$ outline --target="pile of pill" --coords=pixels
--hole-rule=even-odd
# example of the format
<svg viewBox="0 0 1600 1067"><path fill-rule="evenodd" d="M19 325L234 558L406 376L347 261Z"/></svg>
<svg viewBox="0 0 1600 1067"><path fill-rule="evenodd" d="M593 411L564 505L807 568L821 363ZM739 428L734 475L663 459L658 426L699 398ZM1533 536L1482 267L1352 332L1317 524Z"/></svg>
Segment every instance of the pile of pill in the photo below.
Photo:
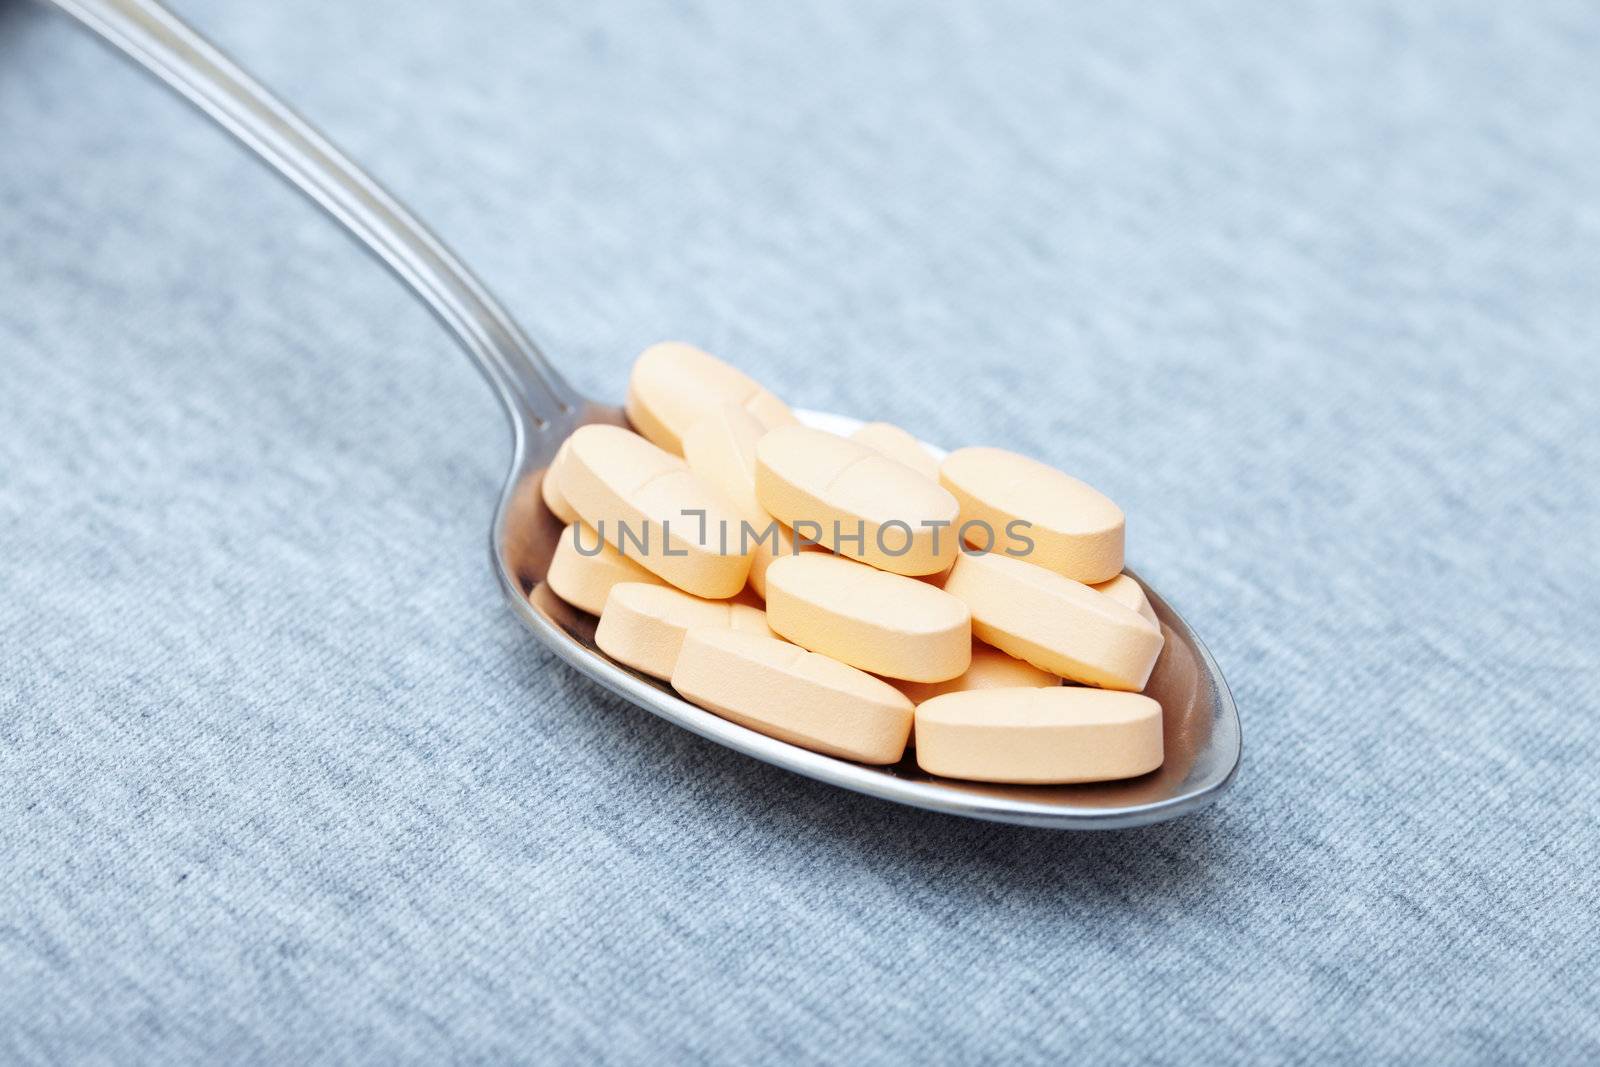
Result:
<svg viewBox="0 0 1600 1067"><path fill-rule="evenodd" d="M785 403L735 368L688 344L661 343L644 350L632 370L625 408L632 430L605 424L584 425L564 442L542 482L544 503L566 525L546 574L548 588L573 607L598 616L595 644L618 663L669 683L684 699L750 729L831 756L877 765L899 763L909 750L929 774L979 781L1048 784L1115 780L1151 772L1163 762L1161 707L1142 693L1164 644L1163 633L1142 587L1123 572L1124 515L1095 489L1043 463L993 447L962 448L939 460L907 432L885 423L867 424L848 438L799 424Z"/></svg>

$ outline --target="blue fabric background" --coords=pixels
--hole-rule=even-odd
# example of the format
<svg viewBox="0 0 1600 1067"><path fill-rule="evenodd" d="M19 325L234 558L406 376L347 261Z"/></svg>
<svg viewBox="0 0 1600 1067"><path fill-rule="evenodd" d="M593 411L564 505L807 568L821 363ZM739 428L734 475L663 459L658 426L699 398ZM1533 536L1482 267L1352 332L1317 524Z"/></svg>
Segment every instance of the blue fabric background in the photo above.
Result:
<svg viewBox="0 0 1600 1067"><path fill-rule="evenodd" d="M1209 641L1242 707L1247 755L1238 785L1214 810L1150 830L1083 836L1003 828L904 810L789 776L710 745L607 696L536 648L498 598L484 547L508 440L490 395L426 313L331 225L186 106L44 8L0 1L0 1061L35 1062L575 1060L1084 1061L1355 1060L1572 1062L1600 1060L1600 680L1597 676L1600 430L1600 12L1588 3L622 3L183 1L179 9L330 133L453 243L586 391L617 398L636 350L664 336L691 339L750 369L796 405L893 420L934 441L1006 445L1048 457L1106 490L1130 513L1130 557Z"/></svg>

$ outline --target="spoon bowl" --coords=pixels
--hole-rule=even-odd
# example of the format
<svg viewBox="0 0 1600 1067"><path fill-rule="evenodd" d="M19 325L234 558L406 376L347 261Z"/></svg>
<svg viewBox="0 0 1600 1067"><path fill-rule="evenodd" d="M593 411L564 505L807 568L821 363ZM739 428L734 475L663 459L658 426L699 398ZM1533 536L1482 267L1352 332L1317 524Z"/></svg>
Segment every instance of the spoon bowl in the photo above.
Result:
<svg viewBox="0 0 1600 1067"><path fill-rule="evenodd" d="M60 8L190 101L332 216L411 289L450 331L504 404L512 431L513 461L492 523L491 558L512 609L537 638L559 658L630 701L709 740L793 772L883 799L934 811L1017 824L1068 829L1117 828L1158 822L1196 809L1216 798L1233 779L1242 747L1238 718L1228 690L1211 656L1175 611L1147 585L1148 596L1166 634L1166 645L1145 691L1164 707L1165 763L1156 771L1128 781L1068 786L1009 786L930 777L908 759L892 767L872 767L811 752L737 725L680 699L669 686L610 661L593 642L596 619L558 600L543 582L562 525L543 503L540 484L562 441L578 426L596 421L627 425L620 410L578 395L468 269L405 208L286 105L155 0L51 0ZM840 415L799 413L808 424L846 434L861 424Z"/></svg>
<svg viewBox="0 0 1600 1067"><path fill-rule="evenodd" d="M1064 829L1112 829L1156 823L1203 807L1228 787L1237 768L1242 744L1237 714L1226 684L1208 651L1168 603L1146 585L1147 594L1165 632L1166 644L1145 691L1163 706L1165 760L1160 768L1138 778L1093 784L1050 786L1003 785L938 778L919 769L910 755L891 767L870 766L819 754L751 730L684 701L668 684L612 661L594 644L596 618L560 600L542 581L564 524L543 505L541 484L563 435L536 443L505 485L490 547L502 587L514 612L543 644L565 662L631 702L705 738L778 767L857 792L933 811L1023 825ZM801 410L795 413L806 425L846 435L863 425L860 419ZM590 406L583 420L627 425L620 409Z"/></svg>

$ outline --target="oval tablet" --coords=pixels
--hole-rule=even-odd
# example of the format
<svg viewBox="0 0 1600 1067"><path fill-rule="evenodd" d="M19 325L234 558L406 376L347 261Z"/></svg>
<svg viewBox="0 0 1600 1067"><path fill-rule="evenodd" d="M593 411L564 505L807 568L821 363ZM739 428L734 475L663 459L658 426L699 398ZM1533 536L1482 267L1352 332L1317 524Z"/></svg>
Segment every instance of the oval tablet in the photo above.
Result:
<svg viewBox="0 0 1600 1067"><path fill-rule="evenodd" d="M1159 629L1160 625L1159 620L1143 588L1137 580L1126 574L1121 574L1109 581L1095 584L1092 588L1133 609Z"/></svg>
<svg viewBox="0 0 1600 1067"><path fill-rule="evenodd" d="M966 671L952 679L930 683L899 681L894 683L915 705L947 693L1002 688L1041 688L1061 686L1062 679L1029 663L980 642L974 642L971 651L971 664Z"/></svg>
<svg viewBox="0 0 1600 1067"><path fill-rule="evenodd" d="M566 527L559 538L544 580L557 597L579 609L599 616L612 588L619 583L642 583L663 584L661 580L630 558L624 558L592 528L582 527L576 523Z"/></svg>
<svg viewBox="0 0 1600 1067"><path fill-rule="evenodd" d="M624 555L684 591L710 598L732 597L744 586L750 569L750 554L740 551L740 520L718 496L701 484L678 457L669 454L630 431L612 425L590 424L578 428L568 439L569 452L560 468L560 491L583 519Z"/></svg>
<svg viewBox="0 0 1600 1067"><path fill-rule="evenodd" d="M833 551L898 574L917 576L942 571L959 551L954 527L959 514L956 499L947 491L910 468L858 442L803 425L772 429L757 445L756 492L763 509L792 528L798 541L814 540Z"/></svg>
<svg viewBox="0 0 1600 1067"><path fill-rule="evenodd" d="M975 447L952 451L940 466L940 482L959 500L963 537L976 548L1016 551L1010 523L1023 522L1031 525L1019 528L1034 544L1026 553L1016 552L1029 562L1085 584L1109 581L1123 568L1125 521L1122 509L1092 487L1050 466L1022 455L997 448ZM984 524L967 530L967 523ZM990 530L995 540L986 543Z"/></svg>
<svg viewBox="0 0 1600 1067"><path fill-rule="evenodd" d="M756 445L768 430L758 418L743 408L732 404L721 404L709 411L688 428L682 438L683 458L691 470L708 486L719 492L746 518L771 521L755 495Z"/></svg>
<svg viewBox="0 0 1600 1067"><path fill-rule="evenodd" d="M890 684L854 668L772 637L715 628L690 630L686 635L671 682L684 698L723 717L764 734L820 753L870 764L892 764L902 757L914 714L910 701Z"/></svg>
<svg viewBox="0 0 1600 1067"><path fill-rule="evenodd" d="M767 576L767 621L773 632L807 649L885 677L921 682L936 682L960 676L971 664L970 615L963 601L927 583L882 571L846 558L820 553L808 553L774 561Z"/></svg>
<svg viewBox="0 0 1600 1067"><path fill-rule="evenodd" d="M764 599L766 595L766 572L775 558L796 555L792 533L762 508L755 494L756 445L768 430L753 414L735 405L723 404L694 423L683 437L684 459L702 483L723 494L751 525L742 545L751 549L750 589Z"/></svg>
<svg viewBox="0 0 1600 1067"><path fill-rule="evenodd" d="M699 627L724 628L770 636L762 610L746 604L700 598L668 586L632 582L613 585L605 602L595 634L596 645L613 659L642 672L664 680L670 679L687 630Z"/></svg>
<svg viewBox="0 0 1600 1067"><path fill-rule="evenodd" d="M542 498L548 509L563 523L570 524L578 522L579 516L559 490L559 469L567 453L567 442L563 441L550 465L545 471L541 480L541 492Z"/></svg>
<svg viewBox="0 0 1600 1067"><path fill-rule="evenodd" d="M942 695L918 706L915 715L917 765L933 775L982 781L1037 784L1061 784L1103 781L1133 777L1157 769L1163 761L1162 711L1157 701L1139 694L1073 687L980 690Z"/></svg>
<svg viewBox="0 0 1600 1067"><path fill-rule="evenodd" d="M745 374L696 347L680 342L663 342L648 347L637 359L631 373L625 404L626 416L637 431L656 445L672 453L681 453L681 437L694 422L723 403L731 403L748 411L767 428L795 423L795 417L784 403Z"/></svg>
<svg viewBox="0 0 1600 1067"><path fill-rule="evenodd" d="M1072 680L1105 688L1137 691L1143 688L1165 641L1160 630L1130 608L1078 582L1011 557L992 553L960 556L943 589L965 602L971 612L973 633L979 639L1044 670Z"/></svg>
<svg viewBox="0 0 1600 1067"><path fill-rule="evenodd" d="M851 439L863 444L911 468L935 481L939 478L939 460L913 435L900 427L884 422L873 422L866 424L850 435Z"/></svg>

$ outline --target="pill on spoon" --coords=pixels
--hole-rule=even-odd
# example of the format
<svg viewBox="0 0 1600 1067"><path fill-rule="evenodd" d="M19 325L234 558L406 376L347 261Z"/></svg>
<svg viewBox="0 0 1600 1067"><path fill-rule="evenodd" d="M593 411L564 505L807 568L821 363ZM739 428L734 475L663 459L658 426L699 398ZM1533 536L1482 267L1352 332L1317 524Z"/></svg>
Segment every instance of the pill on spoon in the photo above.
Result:
<svg viewBox="0 0 1600 1067"><path fill-rule="evenodd" d="M1153 771L1163 763L1162 710L1157 702L1140 694L1075 687L973 690L942 695L919 705L915 711L916 761L922 769L934 775L982 781L1035 784L1066 784L1124 779Z"/></svg>
<svg viewBox="0 0 1600 1067"><path fill-rule="evenodd" d="M1029 562L1085 584L1111 581L1123 568L1125 521L1122 510L1097 490L1053 467L1017 453L990 447L971 447L951 452L940 465L940 482L958 500L964 540L978 549L1012 551L1012 542L1022 543L1011 523L1019 523L1015 530L1033 543L1025 552Z"/></svg>
<svg viewBox="0 0 1600 1067"><path fill-rule="evenodd" d="M959 511L955 497L919 473L859 442L803 425L774 428L757 445L756 494L765 511L791 527L799 540L817 541L831 550L891 572L911 576L934 574L946 568L959 550L954 530Z"/></svg>
<svg viewBox="0 0 1600 1067"><path fill-rule="evenodd" d="M876 765L892 764L902 757L914 714L910 700L889 684L857 669L779 639L729 629L703 628L687 632L670 682L689 701L753 730L824 754Z"/></svg>
<svg viewBox="0 0 1600 1067"><path fill-rule="evenodd" d="M1030 687L1039 688L1062 685L1061 678L981 642L973 641L971 667L956 678L934 683L920 683L890 679L892 683L912 700L914 705L947 693L989 689ZM916 744L914 727L908 742L908 750Z"/></svg>
<svg viewBox="0 0 1600 1067"><path fill-rule="evenodd" d="M710 410L687 429L682 438L683 457L688 466L705 484L718 491L745 516L753 519L766 516L755 494L755 457L757 443L768 430L757 417L739 405L723 403Z"/></svg>
<svg viewBox="0 0 1600 1067"><path fill-rule="evenodd" d="M725 628L771 637L762 609L734 601L702 599L672 587L643 583L621 583L613 586L604 604L595 633L596 646L615 660L662 680L670 680L687 630L700 627Z"/></svg>
<svg viewBox="0 0 1600 1067"><path fill-rule="evenodd" d="M1061 686L1062 678L981 642L973 642L970 667L961 674L948 680L930 683L899 681L892 682L917 705L945 693L1002 688L1040 688Z"/></svg>
<svg viewBox="0 0 1600 1067"><path fill-rule="evenodd" d="M590 614L599 615L612 588L619 583L640 583L663 584L661 580L633 559L623 557L594 530L575 523L565 528L559 538L546 574L545 583L562 600Z"/></svg>
<svg viewBox="0 0 1600 1067"><path fill-rule="evenodd" d="M908 466L936 482L939 476L939 460L923 446L915 436L900 427L884 422L872 422L864 425L850 435L852 439Z"/></svg>
<svg viewBox="0 0 1600 1067"><path fill-rule="evenodd" d="M823 553L808 553L776 560L767 574L767 621L774 633L800 646L880 676L919 682L936 682L960 676L971 664L971 633L968 609L961 600L927 583L874 568L854 560Z"/></svg>
<svg viewBox="0 0 1600 1067"><path fill-rule="evenodd" d="M709 598L731 597L744 587L750 568L750 552L741 550L740 519L716 493L704 487L678 456L671 455L630 431L612 425L590 424L578 428L568 439L569 452L560 469L560 490L574 509L614 547L666 581L690 593Z"/></svg>
<svg viewBox="0 0 1600 1067"><path fill-rule="evenodd" d="M768 428L795 423L796 419L786 404L742 372L692 345L679 342L663 342L648 347L637 359L631 372L624 412L635 429L653 443L671 453L681 454L683 435L693 423L722 404L731 403L746 410Z"/></svg>
<svg viewBox="0 0 1600 1067"><path fill-rule="evenodd" d="M559 470L567 453L567 442L563 441L550 465L545 471L541 480L541 495L548 509L564 524L571 524L579 521L579 516L559 489Z"/></svg>
<svg viewBox="0 0 1600 1067"><path fill-rule="evenodd" d="M1124 573L1117 576L1109 581L1095 584L1091 587L1128 607L1136 611L1159 629L1160 624L1146 593L1137 580Z"/></svg>
<svg viewBox="0 0 1600 1067"><path fill-rule="evenodd" d="M767 429L756 416L738 405L722 404L695 422L682 438L685 462L703 483L722 494L750 524L751 532L746 539L751 551L750 588L764 600L766 594L766 575L773 559L796 554L793 536L789 529L772 518L759 503L755 491L756 447Z"/></svg>
<svg viewBox="0 0 1600 1067"><path fill-rule="evenodd" d="M971 612L974 637L1041 668L1067 679L1105 688L1138 691L1144 687L1164 643L1162 632L1136 611L1083 584L1013 557L992 553L959 557L943 589L964 602Z"/></svg>

